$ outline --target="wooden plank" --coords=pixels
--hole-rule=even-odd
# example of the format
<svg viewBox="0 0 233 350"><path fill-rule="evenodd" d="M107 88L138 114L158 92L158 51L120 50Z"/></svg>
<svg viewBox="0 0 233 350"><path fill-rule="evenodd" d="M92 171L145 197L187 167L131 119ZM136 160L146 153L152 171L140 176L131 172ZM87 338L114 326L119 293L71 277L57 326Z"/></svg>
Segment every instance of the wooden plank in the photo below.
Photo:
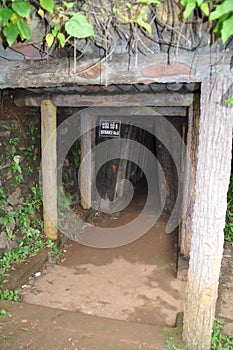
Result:
<svg viewBox="0 0 233 350"><path fill-rule="evenodd" d="M225 218L227 205L227 194L231 169L232 132L233 126L233 108L224 101L231 96L232 90L232 74L226 76L221 76L211 77L202 84L201 95L201 107L199 140L197 162L196 189L192 227L192 239L187 288L187 297L184 314L183 333L183 337L187 347L196 350L206 350L211 348L211 337L213 322L214 320L219 278L223 251Z"/></svg>
<svg viewBox="0 0 233 350"><path fill-rule="evenodd" d="M182 52L175 55L165 53L131 56L129 61L127 55L115 54L111 60L100 60L99 57L86 56L78 60L78 66L76 74L72 73L73 61L67 58L48 60L36 60L12 61L0 60L0 64L5 68L1 70L0 81L0 89L9 88L21 88L44 87L75 85L101 85L122 84L147 84L155 82L162 83L177 82L175 83L196 82L200 82L214 73L229 71L232 54L232 51L212 53Z"/></svg>
<svg viewBox="0 0 233 350"><path fill-rule="evenodd" d="M173 107L186 107L191 105L193 101L194 95L191 93L186 94L172 93L167 92L165 93L133 93L109 95L99 95L97 94L93 95L65 94L60 94L50 95L49 98L57 107L64 107L101 106L121 107L124 106L140 106ZM48 95L33 96L35 97L29 96L19 97L15 98L15 103L19 106L40 106L42 100L48 98ZM166 112L165 107L162 111Z"/></svg>
<svg viewBox="0 0 233 350"><path fill-rule="evenodd" d="M41 132L42 154L42 181L43 203L44 230L45 234L49 239L53 240L57 240L58 236L57 231L57 165L56 142L56 108L50 100L43 100L41 104Z"/></svg>

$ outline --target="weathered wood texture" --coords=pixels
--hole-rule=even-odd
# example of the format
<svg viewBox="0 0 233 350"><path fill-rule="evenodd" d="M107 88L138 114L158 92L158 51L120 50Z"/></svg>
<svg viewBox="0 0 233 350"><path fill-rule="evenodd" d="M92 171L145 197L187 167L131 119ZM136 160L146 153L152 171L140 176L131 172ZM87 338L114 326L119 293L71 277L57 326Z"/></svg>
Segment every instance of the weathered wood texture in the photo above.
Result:
<svg viewBox="0 0 233 350"><path fill-rule="evenodd" d="M180 254L185 257L190 257L192 234L193 211L195 200L195 181L196 177L197 157L197 152L199 132L200 106L200 101L197 97L193 104L189 109L188 114L188 123L187 146L187 154L188 160L186 160L186 166L184 170L184 199L185 207L183 208L184 212L184 217L180 226L180 238L179 236L180 244L179 243L180 250Z"/></svg>
<svg viewBox="0 0 233 350"><path fill-rule="evenodd" d="M91 207L92 199L92 188L94 168L94 154L92 151L92 147L95 141L95 130L91 128L95 128L95 119L89 115L80 113L81 119L80 123L81 135L80 139L81 157L81 164L79 172L79 181L81 197L81 204L84 209L88 209ZM85 132L88 127L89 131Z"/></svg>
<svg viewBox="0 0 233 350"><path fill-rule="evenodd" d="M44 228L45 234L49 239L53 240L57 240L58 237L57 232L57 170L56 137L56 107L48 100L43 100L41 106L41 132L42 154L42 181L43 203Z"/></svg>
<svg viewBox="0 0 233 350"><path fill-rule="evenodd" d="M180 158L181 152L181 144L177 143L171 128L166 131L168 133L167 136L168 143L165 147L161 141L157 140L157 145L156 150L157 158L159 162L162 167L166 180L166 188L159 187L160 192L160 196L162 199L165 194L161 193L164 191L166 192L166 199L164 209L167 213L171 213L175 204L176 200L178 187L178 183L176 167L171 156L170 151L172 148L176 153L178 158ZM176 128L178 132L180 132L181 126L181 120L176 118L177 123L169 117L169 122ZM156 127L158 131L161 127L157 125ZM162 129L158 132L162 134L163 130ZM162 179L161 179L159 183L162 183ZM177 164L178 167L180 164Z"/></svg>
<svg viewBox="0 0 233 350"><path fill-rule="evenodd" d="M207 53L201 54L193 52L183 53L169 56L165 53L149 54L145 56L141 55L130 56L130 60L127 61L128 56L124 55L114 55L112 59L107 61L96 58L86 56L78 60L76 74L72 73L73 65L73 61L66 59L53 60L23 61L12 61L0 60L0 64L5 68L1 70L0 83L0 89L9 88L21 88L62 86L71 84L86 85L134 84L140 83L145 84L156 82L164 83L175 82L198 82L202 81L213 72L222 72L229 70L232 53L228 52Z"/></svg>
<svg viewBox="0 0 233 350"><path fill-rule="evenodd" d="M93 95L67 94L54 94L49 95L49 99L53 102L54 105L62 107L71 107L94 106L98 107L103 106L119 107L126 106L155 106L162 107L160 106L173 107L184 107L192 105L194 95L189 93L188 94L172 93L167 93L126 93L110 95L101 95L97 94ZM15 98L15 103L19 106L40 106L42 100L48 98L48 96L39 95L34 97L28 96Z"/></svg>
<svg viewBox="0 0 233 350"><path fill-rule="evenodd" d="M201 105L200 128L197 167L196 186L196 197L194 207L192 230L192 241L188 279L187 300L185 306L183 336L185 342L187 346L194 350L210 350L211 335L214 317L222 255L223 252L225 217L227 202L226 196L229 183L231 163L232 136L233 116L233 108L224 101L229 98L232 92L232 75L227 77L216 75L214 79L203 81L201 92Z"/></svg>

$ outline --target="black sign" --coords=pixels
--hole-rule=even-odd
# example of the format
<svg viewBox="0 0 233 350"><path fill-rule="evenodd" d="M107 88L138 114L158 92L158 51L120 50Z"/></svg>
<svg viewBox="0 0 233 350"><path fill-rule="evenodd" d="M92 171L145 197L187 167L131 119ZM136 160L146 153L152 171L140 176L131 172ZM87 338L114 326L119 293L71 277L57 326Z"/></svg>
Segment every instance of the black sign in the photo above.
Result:
<svg viewBox="0 0 233 350"><path fill-rule="evenodd" d="M120 132L121 122L119 121L105 120L101 120L100 123L100 127L99 136L102 137L120 137Z"/></svg>

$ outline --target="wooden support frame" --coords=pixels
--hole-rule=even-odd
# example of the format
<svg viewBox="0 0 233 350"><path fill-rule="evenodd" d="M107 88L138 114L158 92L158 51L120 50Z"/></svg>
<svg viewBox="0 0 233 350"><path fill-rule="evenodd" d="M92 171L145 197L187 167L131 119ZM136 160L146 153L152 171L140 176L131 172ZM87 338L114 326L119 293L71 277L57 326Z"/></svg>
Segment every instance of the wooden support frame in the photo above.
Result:
<svg viewBox="0 0 233 350"><path fill-rule="evenodd" d="M201 90L201 107L199 141L197 163L197 169L195 191L195 199L192 224L192 238L190 260L188 276L188 290L184 316L183 338L188 347L194 350L208 350L211 346L211 337L218 289L218 285L223 251L225 218L227 203L227 193L229 182L231 166L232 135L233 121L233 108L228 104L225 101L232 92L232 75L216 75L215 77L207 79L202 83Z"/></svg>
<svg viewBox="0 0 233 350"><path fill-rule="evenodd" d="M117 55L111 60L106 61L91 57L79 61L79 68L76 74L72 74L69 68L73 63L66 60L7 62L3 60L4 69L1 73L0 88L17 88L62 86L70 84L88 85L121 84L178 83L202 83L201 98L201 110L200 131L195 191L196 195L193 216L191 254L188 281L188 292L184 316L184 328L183 337L187 345L194 350L209 350L214 314L223 248L223 229L225 222L225 217L231 160L233 108L223 102L232 95L232 75L230 71L232 56L232 50L202 53L194 52L187 53L182 52L175 55L169 55L162 53L144 56L139 55L131 56L129 66L125 61L125 56Z"/></svg>
<svg viewBox="0 0 233 350"><path fill-rule="evenodd" d="M54 241L58 239L57 226L57 162L56 129L57 125L56 114L56 108L50 100L43 100L41 104L41 134L42 156L42 185L43 205L44 227L44 231L47 238Z"/></svg>
<svg viewBox="0 0 233 350"><path fill-rule="evenodd" d="M190 256L192 236L192 232L193 212L195 200L195 188L197 161L197 151L199 134L200 114L200 99L197 95L192 105L188 109L187 118L188 116L187 142L187 146L186 144L187 151L186 155L189 161L188 162L186 158L184 161L184 167L183 171L184 173L183 202L188 204L188 206L184 208L183 219L179 226L178 239L178 246L179 250L177 266L177 278L181 280L187 280L188 265L188 261Z"/></svg>
<svg viewBox="0 0 233 350"><path fill-rule="evenodd" d="M176 56L165 53L160 53L144 55L140 54L136 55L131 55L129 59L126 55L115 54L111 60L102 60L98 57L89 56L85 56L78 61L78 68L75 74L70 70L73 65L72 59L63 58L65 59L10 61L0 59L4 68L1 72L0 89L9 88L17 88L46 87L70 85L93 85L130 84L148 84L156 82L163 83L196 82L200 82L213 73L221 73L228 70L231 64L232 52L218 52L178 52Z"/></svg>
<svg viewBox="0 0 233 350"><path fill-rule="evenodd" d="M90 209L92 202L92 186L94 170L95 154L92 150L95 140L95 131L96 121L94 117L84 112L79 114L81 119L80 122L80 126L81 136L80 140L81 154L81 167L80 171L79 180L81 196L81 204L84 209Z"/></svg>
<svg viewBox="0 0 233 350"><path fill-rule="evenodd" d="M100 94L91 95L69 94L60 94L40 95L38 96L30 94L25 94L20 97L15 97L14 102L19 106L31 106L35 107L40 106L42 100L50 98L54 105L62 107L81 107L85 106L88 107L92 106L96 107L101 106L109 106L113 107L130 106L155 106L162 115L163 111L167 115L168 111L174 114L174 112L170 111L168 107L176 108L189 107L193 102L194 94L190 93L183 94L177 93L163 92L165 93L131 93L106 95Z"/></svg>

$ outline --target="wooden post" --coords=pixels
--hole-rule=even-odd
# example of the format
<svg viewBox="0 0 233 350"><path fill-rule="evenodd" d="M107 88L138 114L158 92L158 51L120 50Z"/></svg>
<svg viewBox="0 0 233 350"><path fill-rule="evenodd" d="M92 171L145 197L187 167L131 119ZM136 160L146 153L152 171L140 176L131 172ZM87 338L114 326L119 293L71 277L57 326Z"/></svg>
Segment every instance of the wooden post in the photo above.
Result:
<svg viewBox="0 0 233 350"><path fill-rule="evenodd" d="M42 182L43 204L44 230L47 237L52 240L57 240L58 236L57 231L57 167L56 140L56 108L50 100L43 100L41 104L41 132L42 154Z"/></svg>
<svg viewBox="0 0 233 350"><path fill-rule="evenodd" d="M189 157L189 161L185 163L184 176L184 202L189 206L184 208L185 212L185 215L180 226L179 239L180 242L179 247L181 256L188 258L190 256L192 235L192 229L193 211L195 199L195 181L196 177L197 157L197 152L199 131L200 109L200 102L198 97L194 102L192 106L189 107L188 112L188 121L187 148L187 156Z"/></svg>
<svg viewBox="0 0 233 350"><path fill-rule="evenodd" d="M94 168L94 155L91 150L94 145L95 139L93 130L90 129L95 126L93 116L90 116L85 113L81 114L81 122L80 126L81 134L80 142L81 154L81 159L82 165L80 169L80 180L81 204L84 209L88 209L91 207L92 199L92 181L96 181L93 179L94 171L93 166ZM85 157L85 162L82 162ZM89 131L86 131L88 127Z"/></svg>
<svg viewBox="0 0 233 350"><path fill-rule="evenodd" d="M227 194L229 183L231 164L233 113L233 108L225 102L225 99L230 98L232 91L232 75L226 77L217 75L213 78L206 79L202 84L201 91L201 104L200 129L197 164L196 189L196 196L194 207L192 230L192 237L189 272L188 273L187 296L184 313L183 338L187 346L194 350L209 350L211 346L211 335L214 318L222 256L223 252L225 218L227 203Z"/></svg>

